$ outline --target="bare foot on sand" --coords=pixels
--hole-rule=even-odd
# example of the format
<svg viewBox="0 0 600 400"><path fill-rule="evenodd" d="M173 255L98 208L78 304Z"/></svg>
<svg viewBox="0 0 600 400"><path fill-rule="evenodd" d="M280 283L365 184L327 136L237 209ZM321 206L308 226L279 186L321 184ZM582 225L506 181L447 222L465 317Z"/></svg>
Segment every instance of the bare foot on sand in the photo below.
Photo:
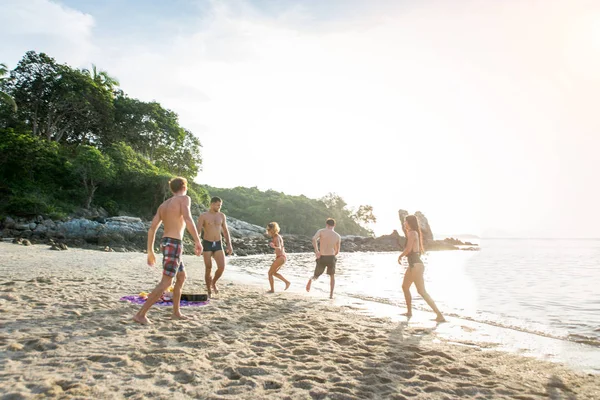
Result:
<svg viewBox="0 0 600 400"><path fill-rule="evenodd" d="M312 281L313 280L309 279L307 284L306 287L306 291L309 292L311 288Z"/></svg>
<svg viewBox="0 0 600 400"><path fill-rule="evenodd" d="M142 325L149 325L153 323L146 317L147 316L141 317L136 314L133 318L134 321Z"/></svg>
<svg viewBox="0 0 600 400"><path fill-rule="evenodd" d="M444 317L444 316L440 314L436 317L435 321L440 323L445 322L447 322Z"/></svg>
<svg viewBox="0 0 600 400"><path fill-rule="evenodd" d="M287 281L286 286L284 290L286 290L290 287L291 283L289 281L288 283Z"/></svg>
<svg viewBox="0 0 600 400"><path fill-rule="evenodd" d="M270 294L272 293L275 293L274 290L269 290L265 292Z"/></svg>
<svg viewBox="0 0 600 400"><path fill-rule="evenodd" d="M402 315L407 317L407 319L410 319L412 317L412 313L406 312L407 313L403 313Z"/></svg>
<svg viewBox="0 0 600 400"><path fill-rule="evenodd" d="M333 295L330 295L330 299L333 299Z"/></svg>
<svg viewBox="0 0 600 400"><path fill-rule="evenodd" d="M178 314L173 314L171 317L171 319L176 320L192 320L195 318L187 316L180 313Z"/></svg>
<svg viewBox="0 0 600 400"><path fill-rule="evenodd" d="M220 293L219 292L219 291L216 285L212 285L212 291L216 294Z"/></svg>

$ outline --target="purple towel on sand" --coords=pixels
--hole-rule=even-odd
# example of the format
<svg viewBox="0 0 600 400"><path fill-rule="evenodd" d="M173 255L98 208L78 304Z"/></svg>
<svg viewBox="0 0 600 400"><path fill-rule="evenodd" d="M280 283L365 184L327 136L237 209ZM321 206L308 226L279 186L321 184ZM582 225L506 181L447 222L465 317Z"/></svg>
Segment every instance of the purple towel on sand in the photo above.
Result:
<svg viewBox="0 0 600 400"><path fill-rule="evenodd" d="M142 297L135 295L137 296L124 296L119 300L123 301L127 301L136 304L144 304L146 300L141 298ZM180 303L180 307L196 307L208 305L208 301L198 302L192 302L181 300ZM167 302L160 300L153 305L160 306L172 306L173 302L171 301Z"/></svg>

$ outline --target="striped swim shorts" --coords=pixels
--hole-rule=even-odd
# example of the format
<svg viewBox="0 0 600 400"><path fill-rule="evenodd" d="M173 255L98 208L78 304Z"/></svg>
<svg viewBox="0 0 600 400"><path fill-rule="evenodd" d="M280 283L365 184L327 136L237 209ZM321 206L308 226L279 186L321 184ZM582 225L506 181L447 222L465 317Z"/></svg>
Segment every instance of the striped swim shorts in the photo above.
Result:
<svg viewBox="0 0 600 400"><path fill-rule="evenodd" d="M184 265L181 260L181 256L183 251L183 244L181 240L167 237L163 237L161 241L161 249L163 256L163 274L168 276L173 277L178 273L184 271Z"/></svg>

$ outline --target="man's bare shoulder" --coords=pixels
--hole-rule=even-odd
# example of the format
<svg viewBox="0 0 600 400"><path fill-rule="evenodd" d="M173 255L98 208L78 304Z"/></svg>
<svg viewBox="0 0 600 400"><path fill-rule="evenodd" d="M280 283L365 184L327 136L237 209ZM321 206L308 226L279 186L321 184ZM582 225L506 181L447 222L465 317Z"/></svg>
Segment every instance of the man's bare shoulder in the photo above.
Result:
<svg viewBox="0 0 600 400"><path fill-rule="evenodd" d="M341 235L336 232L333 233L335 233L337 238L341 240Z"/></svg>

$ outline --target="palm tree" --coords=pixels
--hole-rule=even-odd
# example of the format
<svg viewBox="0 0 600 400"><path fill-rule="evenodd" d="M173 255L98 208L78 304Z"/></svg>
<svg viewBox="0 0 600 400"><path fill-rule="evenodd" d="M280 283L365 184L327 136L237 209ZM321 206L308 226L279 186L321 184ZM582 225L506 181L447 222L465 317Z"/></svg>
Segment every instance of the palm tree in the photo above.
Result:
<svg viewBox="0 0 600 400"><path fill-rule="evenodd" d="M12 107L15 112L17 111L17 107L16 103L12 97L8 94L1 90L0 91L0 101L2 101L8 104ZM7 64L0 63L0 86L1 88L3 81L7 80L6 75L8 75L8 69L6 65Z"/></svg>
<svg viewBox="0 0 600 400"><path fill-rule="evenodd" d="M94 63L91 70L85 69L81 71L88 75L97 85L106 89L111 93L115 87L120 85L119 81L115 78L109 75L107 71L99 71Z"/></svg>

